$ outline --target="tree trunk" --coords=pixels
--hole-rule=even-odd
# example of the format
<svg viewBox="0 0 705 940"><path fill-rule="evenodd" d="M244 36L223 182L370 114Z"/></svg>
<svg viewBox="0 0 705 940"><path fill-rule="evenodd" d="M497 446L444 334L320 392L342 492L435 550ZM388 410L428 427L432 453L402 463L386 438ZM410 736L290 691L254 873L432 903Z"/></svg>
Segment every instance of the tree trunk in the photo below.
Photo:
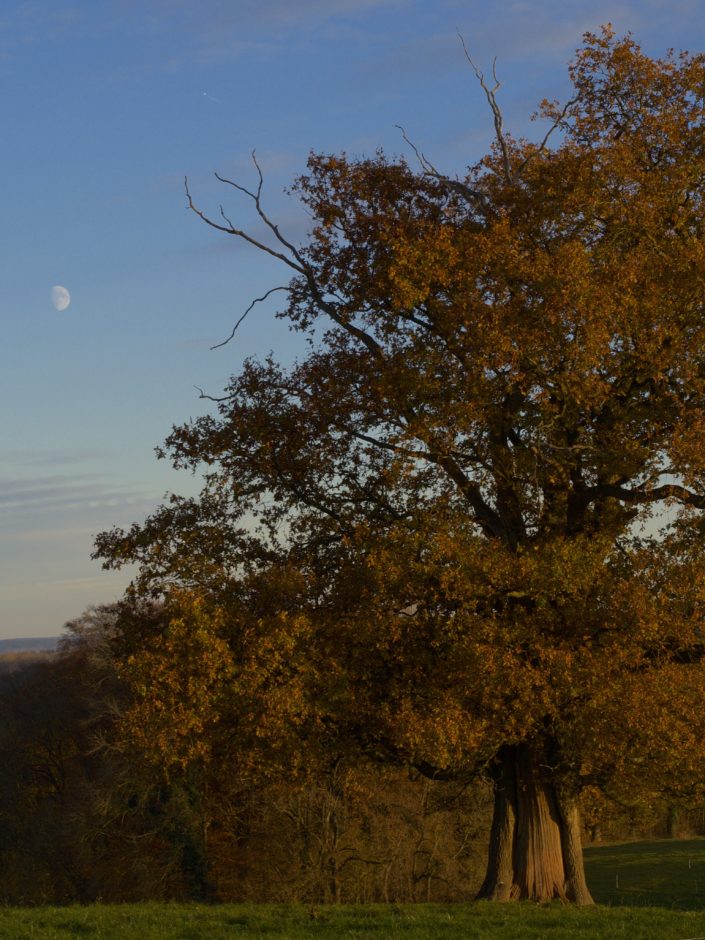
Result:
<svg viewBox="0 0 705 940"><path fill-rule="evenodd" d="M582 854L579 812L576 801L557 787L543 756L542 749L524 744L500 750L494 772L494 812L491 830L487 874L477 897L502 901L525 899L540 901L559 899L585 905L593 903L585 879Z"/></svg>
<svg viewBox="0 0 705 940"><path fill-rule="evenodd" d="M679 834L679 808L672 804L668 807L667 826L667 836L671 839L677 839Z"/></svg>

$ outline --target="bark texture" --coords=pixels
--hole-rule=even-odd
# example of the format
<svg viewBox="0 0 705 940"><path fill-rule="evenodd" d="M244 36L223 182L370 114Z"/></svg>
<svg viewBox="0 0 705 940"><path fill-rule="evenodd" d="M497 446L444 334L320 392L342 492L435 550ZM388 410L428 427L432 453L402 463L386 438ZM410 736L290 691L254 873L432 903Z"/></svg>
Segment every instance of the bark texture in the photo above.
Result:
<svg viewBox="0 0 705 940"><path fill-rule="evenodd" d="M501 750L494 769L494 809L486 877L477 897L503 901L522 899L541 901L560 899L584 905L593 903L585 878L582 854L579 811L576 801L558 788L545 761L544 747L524 744Z"/></svg>

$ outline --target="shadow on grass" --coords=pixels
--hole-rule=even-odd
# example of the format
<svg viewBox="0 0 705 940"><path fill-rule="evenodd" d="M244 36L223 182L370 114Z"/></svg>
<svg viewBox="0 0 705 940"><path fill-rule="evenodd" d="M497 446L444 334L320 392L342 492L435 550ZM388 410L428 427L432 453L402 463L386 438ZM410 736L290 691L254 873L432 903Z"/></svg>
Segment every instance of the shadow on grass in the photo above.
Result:
<svg viewBox="0 0 705 940"><path fill-rule="evenodd" d="M585 848L585 863L588 883L596 903L614 906L647 906L681 910L703 910L705 906L705 839L669 840L589 846Z"/></svg>

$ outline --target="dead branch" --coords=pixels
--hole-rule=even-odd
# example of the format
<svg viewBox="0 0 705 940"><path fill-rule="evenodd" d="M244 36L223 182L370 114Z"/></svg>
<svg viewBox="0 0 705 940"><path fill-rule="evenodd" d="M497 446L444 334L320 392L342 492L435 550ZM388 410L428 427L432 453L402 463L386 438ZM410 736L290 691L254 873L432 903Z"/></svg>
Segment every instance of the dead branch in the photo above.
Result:
<svg viewBox="0 0 705 940"><path fill-rule="evenodd" d="M231 180L221 176L216 171L215 177L221 182L233 187L247 196L254 202L257 213L264 223L272 232L281 245L287 249L301 266L305 267L304 260L294 245L283 237L278 227L267 215L264 211L261 204L261 196L264 180L261 168L257 160L255 151L253 150L251 156L258 175L258 183L257 190L253 192L245 187Z"/></svg>
<svg viewBox="0 0 705 940"><path fill-rule="evenodd" d="M219 181L232 186L253 200L259 216L293 258L267 245L233 224L220 205L220 213L226 225L218 223L209 217L195 205L189 190L187 177L183 178L189 208L204 222L211 227L226 234L237 236L257 248L281 261L304 278L309 288L311 297L320 310L327 315L340 327L365 345L369 352L377 359L383 358L382 347L371 335L351 322L337 310L335 305L326 299L316 280L314 271L293 244L282 236L278 228L266 214L261 205L261 195L263 180L261 171L253 151L253 161L257 169L259 181L257 191L253 192L245 187L216 173L216 177Z"/></svg>
<svg viewBox="0 0 705 940"><path fill-rule="evenodd" d="M221 225L210 218L194 204L189 190L187 177L184 178L185 191L188 202L188 208L192 211L203 221L212 228L230 235L234 235L241 238L255 247L282 261L288 266L300 274L306 275L306 268L285 255L253 237L241 229L236 228L225 215L221 205L220 212L227 225ZM238 185L233 183L231 185Z"/></svg>
<svg viewBox="0 0 705 940"><path fill-rule="evenodd" d="M459 180L453 179L442 173L431 163L425 155L409 138L404 127L397 124L396 126L400 131L405 142L413 151L416 156L424 175L435 180L442 186L462 196L466 199L477 204L484 209L487 204L487 196L479 190L471 187Z"/></svg>
<svg viewBox="0 0 705 940"><path fill-rule="evenodd" d="M503 129L503 116L496 99L496 92L502 86L496 75L496 57L493 61L492 72L495 85L491 89L485 81L484 74L477 66L471 57L462 34L458 32L465 56L472 68L487 98L493 114L496 138L502 154L505 177L508 183L513 183L513 177L508 144Z"/></svg>

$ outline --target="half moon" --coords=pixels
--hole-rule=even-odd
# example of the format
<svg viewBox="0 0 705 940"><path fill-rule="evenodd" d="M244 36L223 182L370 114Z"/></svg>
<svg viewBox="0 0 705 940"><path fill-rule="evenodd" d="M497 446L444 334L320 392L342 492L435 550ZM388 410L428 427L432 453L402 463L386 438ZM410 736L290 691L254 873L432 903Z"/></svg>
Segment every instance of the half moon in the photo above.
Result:
<svg viewBox="0 0 705 940"><path fill-rule="evenodd" d="M54 285L51 290L51 301L56 310L61 311L65 310L69 305L71 301L71 297L69 291L64 287L60 285Z"/></svg>

